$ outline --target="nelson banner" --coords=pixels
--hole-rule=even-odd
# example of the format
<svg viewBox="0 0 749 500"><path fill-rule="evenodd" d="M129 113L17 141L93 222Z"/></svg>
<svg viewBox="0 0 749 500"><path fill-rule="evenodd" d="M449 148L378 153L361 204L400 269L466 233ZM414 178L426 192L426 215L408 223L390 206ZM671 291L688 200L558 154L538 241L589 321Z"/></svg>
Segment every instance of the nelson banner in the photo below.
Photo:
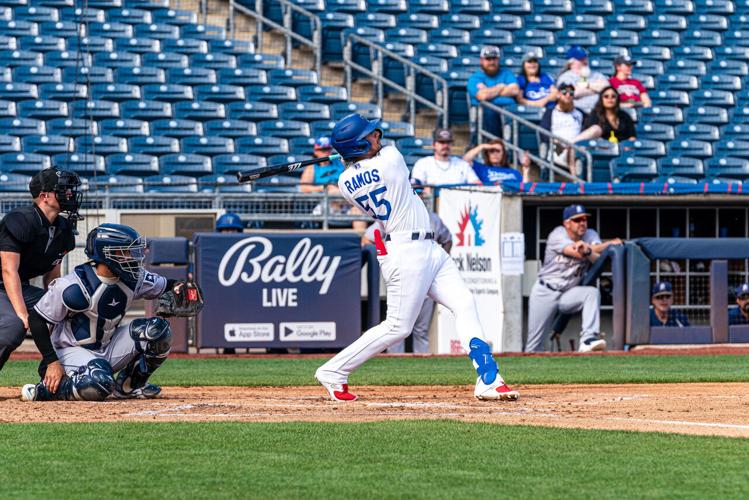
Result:
<svg viewBox="0 0 749 500"><path fill-rule="evenodd" d="M453 240L451 255L467 286L471 291L476 302L480 320L487 339L492 343L495 351L499 350L502 345L503 303L502 299L500 257L500 218L501 194L495 191L490 192L454 189L442 189L440 193L439 216L451 232ZM464 353L452 313L441 305L438 309L438 353L447 354L455 354Z"/></svg>
<svg viewBox="0 0 749 500"><path fill-rule="evenodd" d="M317 348L346 346L361 335L360 291L361 253L359 236L354 233L257 232L238 234L198 233L194 239L196 275L204 293L206 305L198 320L198 348L240 347Z"/></svg>

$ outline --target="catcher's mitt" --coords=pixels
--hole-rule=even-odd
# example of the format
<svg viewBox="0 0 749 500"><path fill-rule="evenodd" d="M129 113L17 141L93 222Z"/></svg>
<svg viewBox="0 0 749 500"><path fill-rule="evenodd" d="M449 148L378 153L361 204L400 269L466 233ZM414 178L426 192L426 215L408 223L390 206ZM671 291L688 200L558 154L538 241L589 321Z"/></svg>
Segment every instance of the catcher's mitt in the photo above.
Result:
<svg viewBox="0 0 749 500"><path fill-rule="evenodd" d="M196 316L202 309L204 305L203 294L198 284L193 281L189 280L176 282L171 288L163 293L159 298L159 302L156 314L163 317L189 317Z"/></svg>

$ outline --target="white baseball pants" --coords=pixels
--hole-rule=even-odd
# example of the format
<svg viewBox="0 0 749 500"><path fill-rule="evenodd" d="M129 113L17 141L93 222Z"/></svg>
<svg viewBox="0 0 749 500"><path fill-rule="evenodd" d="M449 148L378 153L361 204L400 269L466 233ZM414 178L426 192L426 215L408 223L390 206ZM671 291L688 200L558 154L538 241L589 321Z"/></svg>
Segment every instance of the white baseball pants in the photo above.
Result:
<svg viewBox="0 0 749 500"><path fill-rule="evenodd" d="M387 243L387 255L377 257L387 289L387 312L385 321L367 331L358 339L318 369L315 378L328 383L346 384L351 373L362 364L391 346L403 340L410 334L427 295L450 310L455 315L462 346L468 353L470 339L474 337L485 338L482 330L473 296L463 281L453 261L440 245L432 240L417 240L401 242L392 241Z"/></svg>
<svg viewBox="0 0 749 500"><path fill-rule="evenodd" d="M140 354L136 348L136 344L129 334L129 324L124 326L118 326L109 343L102 350L90 350L83 347L75 346L56 349L56 353L66 373L76 370L78 367L87 365L89 361L97 358L106 360L112 367L114 374L125 367L129 362ZM142 348L145 349L147 342L140 342Z"/></svg>

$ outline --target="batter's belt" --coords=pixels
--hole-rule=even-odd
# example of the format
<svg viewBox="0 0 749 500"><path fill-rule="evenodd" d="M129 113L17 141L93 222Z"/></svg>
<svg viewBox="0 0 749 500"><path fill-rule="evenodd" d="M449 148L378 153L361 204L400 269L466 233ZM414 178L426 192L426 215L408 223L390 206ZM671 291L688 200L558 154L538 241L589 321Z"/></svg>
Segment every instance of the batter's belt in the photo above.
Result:
<svg viewBox="0 0 749 500"><path fill-rule="evenodd" d="M415 231L413 232L396 232L388 234L384 237L386 242L390 241L397 242L411 241L424 240L434 240L434 232Z"/></svg>

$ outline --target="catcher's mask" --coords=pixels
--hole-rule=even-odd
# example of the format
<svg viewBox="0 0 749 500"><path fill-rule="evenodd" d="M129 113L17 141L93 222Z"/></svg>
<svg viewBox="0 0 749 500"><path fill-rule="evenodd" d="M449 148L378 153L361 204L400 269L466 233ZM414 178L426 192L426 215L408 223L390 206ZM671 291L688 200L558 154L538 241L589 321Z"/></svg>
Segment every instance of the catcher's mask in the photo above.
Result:
<svg viewBox="0 0 749 500"><path fill-rule="evenodd" d="M132 288L137 284L143 269L143 263L145 258L146 240L134 229L126 225L106 223L97 227L88 234L85 253L93 262L106 264L111 271Z"/></svg>

